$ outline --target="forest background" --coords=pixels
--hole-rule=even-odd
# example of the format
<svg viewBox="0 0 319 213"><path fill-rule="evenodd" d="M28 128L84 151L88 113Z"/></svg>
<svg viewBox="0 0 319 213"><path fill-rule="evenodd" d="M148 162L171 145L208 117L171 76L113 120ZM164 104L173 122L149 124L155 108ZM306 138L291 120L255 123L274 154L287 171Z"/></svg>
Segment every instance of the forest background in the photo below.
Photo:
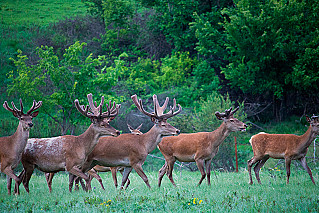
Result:
<svg viewBox="0 0 319 213"><path fill-rule="evenodd" d="M143 123L142 131L146 133L153 123L141 115L132 104L129 96L136 94L152 110L152 95L157 94L162 101L168 96L172 101L174 97L183 108L183 113L169 122L184 132L212 131L221 124L214 116L215 111L223 111L232 106L241 106L236 116L251 126L247 133L236 133L227 138L213 162L213 168L229 171L234 170L234 136L236 136L239 144L238 150L240 167L245 167L247 160L253 156L249 141L250 136L259 132L303 134L308 127L304 115L318 114L319 74L318 70L319 60L319 6L316 0L255 0L177 0L173 1L125 0L46 0L39 1L23 0L2 0L0 4L0 34L1 38L0 51L0 102L22 99L25 105L30 106L33 99L44 102L31 133L31 137L49 137L68 134L80 135L89 124L74 107L74 100L79 99L81 104L86 104L86 94L93 93L93 97L97 100L103 95L108 99L122 104L120 115L111 124L123 132L128 132L126 122L135 127ZM5 109L0 108L1 125L0 136L14 134L18 122ZM150 159L144 165L149 169L159 169L163 161ZM196 166L192 165L183 165L192 171ZM162 157L157 149L151 154ZM311 147L309 156L313 156L315 147ZM277 161L268 163L273 166L277 165ZM316 157L310 166L316 165Z"/></svg>

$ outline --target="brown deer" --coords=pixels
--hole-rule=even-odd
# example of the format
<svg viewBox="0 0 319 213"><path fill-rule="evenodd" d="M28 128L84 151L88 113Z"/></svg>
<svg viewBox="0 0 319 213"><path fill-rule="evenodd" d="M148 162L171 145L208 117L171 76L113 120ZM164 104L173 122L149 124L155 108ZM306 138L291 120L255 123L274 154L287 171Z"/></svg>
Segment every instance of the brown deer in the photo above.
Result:
<svg viewBox="0 0 319 213"><path fill-rule="evenodd" d="M169 100L167 97L162 107L160 107L156 95L153 96L154 108L154 112L150 113L144 110L141 99L138 100L136 95L131 96L134 103L139 110L139 111L148 116L149 116L154 125L148 132L142 135L126 134L121 134L119 137L110 139L106 137L101 138L99 142L92 152L88 157L88 159L83 168L84 172L97 165L116 167L120 166L125 167L122 180L121 188L123 188L133 168L143 180L148 187L151 188L147 177L142 168L148 154L153 151L162 140L162 138L168 136L177 135L181 132L166 121L166 120L180 113L182 109L180 105L178 105L179 109L175 112L176 106L176 99L173 100L173 105L168 113L164 114L166 108ZM71 177L70 186L74 183Z"/></svg>
<svg viewBox="0 0 319 213"><path fill-rule="evenodd" d="M89 180L89 177L81 171L81 168L86 159L98 142L99 138L103 136L119 136L119 131L110 126L109 122L117 116L120 106L121 105L115 105L115 101L111 109L111 102L106 105L107 111L103 113L102 108L104 104L104 97L102 96L100 105L93 103L92 94L88 94L87 96L89 104L85 107L80 105L78 100L75 100L75 106L81 114L91 119L92 124L89 127L84 133L78 136L68 135L49 138L41 138L29 139L21 159L25 173L19 174L24 176L23 180L23 184L27 192L29 192L29 182L32 174L35 168L48 173L54 173L60 171L68 171L69 173L80 177L87 181Z"/></svg>
<svg viewBox="0 0 319 213"><path fill-rule="evenodd" d="M247 126L244 123L233 117L233 115L239 108L237 107L233 112L231 107L229 110L225 110L225 113L216 112L215 114L218 119L223 121L219 128L212 132L201 132L189 134L181 134L175 137L170 137L164 138L162 142L158 146L165 159L165 163L159 172L158 185L160 188L162 179L166 172L172 184L176 187L175 183L172 176L173 167L176 160L183 162L196 162L197 166L201 173L201 178L198 184L198 187L202 182L207 174L207 179L208 185L210 185L211 161L218 151L220 145L231 132L238 131L245 131ZM206 174L205 172L205 168L206 166Z"/></svg>
<svg viewBox="0 0 319 213"><path fill-rule="evenodd" d="M290 170L290 165L292 160L299 160L304 169L308 172L312 182L315 184L311 171L307 164L306 160L306 156L309 146L319 133L319 121L318 116L313 116L310 118L306 116L307 121L310 125L307 131L303 135L299 136L291 134L272 134L260 133L255 135L251 137L250 142L252 146L254 155L248 162L248 169L250 180L249 184L253 184L251 172L251 167L256 163L254 170L258 183L261 184L259 176L259 172L261 168L266 162L270 158L281 159L285 159L286 170L287 176L287 184L289 184Z"/></svg>
<svg viewBox="0 0 319 213"><path fill-rule="evenodd" d="M22 153L27 143L29 137L29 133L30 129L33 125L32 120L34 118L38 115L39 111L36 111L42 106L42 101L37 102L33 101L32 107L28 110L26 114L24 114L23 109L23 104L20 98L20 110L18 110L13 102L11 102L13 108L9 108L7 101L4 102L3 107L7 110L13 113L13 115L19 119L19 123L16 131L13 135L5 137L0 137L0 166L1 172L7 174L7 184L8 194L11 195L11 187L12 179L15 179L16 184L21 180L14 174L14 170L17 166L21 159ZM19 191L16 192L19 194Z"/></svg>
<svg viewBox="0 0 319 213"><path fill-rule="evenodd" d="M96 173L99 172L111 172L114 184L116 188L118 187L117 176L116 174L118 170L123 176L124 167L109 167L97 165L92 168L92 169L88 171L88 173L90 176L90 180L89 184L90 184L92 179L95 178L98 180L103 190L105 189L103 184L102 182L102 178ZM140 129L142 126L142 124L140 125L135 129L131 126L128 124L127 123L128 128L132 134L136 135L140 135L144 134L140 131ZM52 180L54 173L46 173L46 177L48 185L50 192L52 191L52 186L51 188L52 182ZM75 189L76 190L78 190L79 180L81 184L84 191L85 189L86 191L86 187L81 179L78 178L74 181L76 182ZM125 188L127 188L130 184L130 180L128 178ZM91 186L88 187L91 188Z"/></svg>

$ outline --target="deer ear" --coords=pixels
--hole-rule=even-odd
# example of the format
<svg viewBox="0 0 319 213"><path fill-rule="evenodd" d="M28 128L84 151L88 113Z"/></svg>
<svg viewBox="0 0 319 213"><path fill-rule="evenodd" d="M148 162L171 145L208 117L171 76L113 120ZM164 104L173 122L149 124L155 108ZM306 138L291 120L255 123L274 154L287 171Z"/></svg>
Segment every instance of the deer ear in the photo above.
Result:
<svg viewBox="0 0 319 213"><path fill-rule="evenodd" d="M32 113L31 112L31 117L34 118L37 116L38 116L39 112L40 111L36 111Z"/></svg>
<svg viewBox="0 0 319 213"><path fill-rule="evenodd" d="M308 123L311 123L311 119L306 115L306 119Z"/></svg>

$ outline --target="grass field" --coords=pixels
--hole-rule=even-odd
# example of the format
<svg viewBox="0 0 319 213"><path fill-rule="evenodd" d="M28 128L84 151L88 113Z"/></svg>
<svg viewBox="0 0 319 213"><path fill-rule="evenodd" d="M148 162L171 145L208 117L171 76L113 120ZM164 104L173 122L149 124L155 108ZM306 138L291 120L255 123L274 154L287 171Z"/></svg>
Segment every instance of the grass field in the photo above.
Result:
<svg viewBox="0 0 319 213"><path fill-rule="evenodd" d="M68 192L68 175L61 173L55 177L53 183L53 192L49 194L43 175L38 176L34 175L31 179L30 184L30 194L26 193L22 186L20 196L8 196L6 192L6 181L4 178L0 179L0 210L7 212L42 212L46 211L63 212L319 212L319 192L318 187L313 185L307 173L292 166L291 182L287 186L285 182L285 171L280 169L271 171L265 170L261 171L261 179L263 183L261 186L255 183L251 187L248 183L248 172L244 170L238 173L228 173L224 172L212 173L212 185L208 187L205 181L200 187L195 187L200 177L199 172L178 171L174 173L174 178L178 186L174 189L166 176L164 179L161 188L157 188L157 172L153 172L147 173L152 189L148 189L140 177L135 173L130 174L131 184L128 189L122 191L115 188L112 182L110 173L100 173L103 179L106 190L102 190L96 181L93 181L93 190L89 192L78 191L71 193ZM318 182L318 170L313 171L315 180Z"/></svg>
<svg viewBox="0 0 319 213"><path fill-rule="evenodd" d="M0 23L4 25L17 26L33 24L38 25L44 25L50 23L55 22L67 17L85 14L87 9L85 5L79 0L54 0L56 1L48 0L0 0L0 13L1 21Z"/></svg>

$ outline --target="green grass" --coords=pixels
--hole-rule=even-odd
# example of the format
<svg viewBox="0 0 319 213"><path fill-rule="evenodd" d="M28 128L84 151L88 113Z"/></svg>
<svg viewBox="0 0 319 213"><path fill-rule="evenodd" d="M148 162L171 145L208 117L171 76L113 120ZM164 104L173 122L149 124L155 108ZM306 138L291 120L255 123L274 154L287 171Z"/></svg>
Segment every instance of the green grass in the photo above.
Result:
<svg viewBox="0 0 319 213"><path fill-rule="evenodd" d="M200 172L174 172L174 178L178 186L174 189L166 176L164 179L161 188L157 188L157 172L153 172L147 173L152 189L148 189L140 177L135 173L131 173L131 186L126 190L121 191L115 188L112 182L110 173L105 174L101 174L106 188L104 192L95 180L93 184L94 189L90 192L79 191L71 193L68 192L67 175L62 173L56 176L53 181L53 193L49 193L46 185L44 176L32 176L30 184L30 194L27 194L21 186L21 196L8 196L6 193L6 181L4 178L0 179L0 209L9 212L41 212L45 211L64 212L311 212L319 212L319 192L318 187L312 184L308 175L305 171L293 169L289 186L285 182L285 171L274 171L262 170L261 174L262 186L255 183L251 187L248 183L248 175L247 171L242 171L238 173L221 173L217 172L216 176L212 172L212 185L208 187L205 181L200 187L195 187L200 177ZM313 171L315 180L318 182L318 170Z"/></svg>
<svg viewBox="0 0 319 213"><path fill-rule="evenodd" d="M15 26L19 26L32 24L39 25L46 25L46 24L58 21L67 17L86 14L86 6L79 0L54 0L56 1L48 0L2 0L0 3L0 16L1 24L6 25Z"/></svg>

